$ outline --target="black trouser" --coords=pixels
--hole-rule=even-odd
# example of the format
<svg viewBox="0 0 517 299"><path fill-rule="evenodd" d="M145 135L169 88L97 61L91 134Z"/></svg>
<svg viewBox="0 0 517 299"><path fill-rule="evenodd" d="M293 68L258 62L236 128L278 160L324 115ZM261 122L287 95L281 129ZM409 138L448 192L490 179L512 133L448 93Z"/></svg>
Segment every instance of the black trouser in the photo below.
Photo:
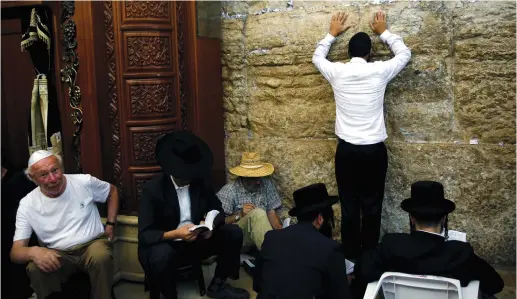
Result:
<svg viewBox="0 0 517 299"><path fill-rule="evenodd" d="M159 284L160 292L168 298L176 298L176 284L174 280L176 269L187 261L201 260L209 257L213 255L217 255L217 265L214 278L218 278L225 279L229 277L235 279L239 278L240 258L240 250L243 239L242 230L236 225L232 224L222 226L213 232L212 236L208 239L203 239L199 236L197 240L193 242L175 241L164 242L156 244L150 247L139 250L139 260L147 276L149 286Z"/></svg>
<svg viewBox="0 0 517 299"><path fill-rule="evenodd" d="M370 145L355 145L339 139L335 157L335 170L342 212L341 235L345 257L349 259L357 259L362 251L374 248L379 240L383 196L388 162L386 146L383 142Z"/></svg>

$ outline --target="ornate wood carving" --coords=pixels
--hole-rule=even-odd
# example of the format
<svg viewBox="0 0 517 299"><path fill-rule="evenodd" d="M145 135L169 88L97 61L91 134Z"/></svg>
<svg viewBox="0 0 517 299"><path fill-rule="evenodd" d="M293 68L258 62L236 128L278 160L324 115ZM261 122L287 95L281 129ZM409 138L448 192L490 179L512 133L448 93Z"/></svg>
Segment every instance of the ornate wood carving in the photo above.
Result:
<svg viewBox="0 0 517 299"><path fill-rule="evenodd" d="M72 18L75 12L75 5L74 1L61 1L61 26L63 33L63 51L64 55L62 59L66 66L60 71L61 75L61 81L68 85L69 103L72 109L71 117L75 128L72 139L72 150L77 167L76 170L78 173L82 173L81 160L81 151L80 147L83 116L81 108L81 92L79 87L76 82L79 64L79 59L75 50L77 46L76 33L76 24Z"/></svg>
<svg viewBox="0 0 517 299"><path fill-rule="evenodd" d="M129 36L127 39L127 63L129 67L171 66L170 43L169 37L163 36Z"/></svg>
<svg viewBox="0 0 517 299"><path fill-rule="evenodd" d="M133 115L155 113L170 113L174 110L173 103L174 86L171 82L170 84L133 84L129 86L129 94L131 106L131 112Z"/></svg>
<svg viewBox="0 0 517 299"><path fill-rule="evenodd" d="M159 132L132 132L133 148L133 157L135 161L142 162L154 162L156 159L155 152L157 139L171 131L161 131Z"/></svg>
<svg viewBox="0 0 517 299"><path fill-rule="evenodd" d="M166 1L125 1L124 4L125 13L127 18L153 18L164 19L168 18L169 14L169 3Z"/></svg>
<svg viewBox="0 0 517 299"><path fill-rule="evenodd" d="M184 4L180 1L176 1L176 20L178 52L178 65L179 87L180 110L181 120L181 126L184 130L188 129L187 122L187 101L185 93L185 70L184 61L185 57L184 54L185 40L184 36L185 14L185 9Z"/></svg>
<svg viewBox="0 0 517 299"><path fill-rule="evenodd" d="M138 202L141 196L142 192L142 186L150 179L136 179L135 182L135 194L136 202Z"/></svg>
<svg viewBox="0 0 517 299"><path fill-rule="evenodd" d="M106 40L105 57L108 68L108 87L109 109L109 114L111 129L111 148L113 152L113 177L114 183L119 189L119 195L121 198L121 203L123 203L124 189L122 174L122 156L120 142L120 122L118 101L119 103L116 81L116 70L115 41L113 19L113 10L112 1L104 1L104 23Z"/></svg>

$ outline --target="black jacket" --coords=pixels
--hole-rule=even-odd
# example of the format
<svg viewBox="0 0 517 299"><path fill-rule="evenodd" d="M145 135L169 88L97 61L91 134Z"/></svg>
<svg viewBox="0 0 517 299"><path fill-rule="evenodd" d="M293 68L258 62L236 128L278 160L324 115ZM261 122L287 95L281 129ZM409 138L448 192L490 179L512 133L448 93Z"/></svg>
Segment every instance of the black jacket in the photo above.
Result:
<svg viewBox="0 0 517 299"><path fill-rule="evenodd" d="M481 291L490 295L500 292L504 286L502 278L487 262L475 255L472 246L468 243L457 241L447 241L441 236L419 231L415 231L410 234L395 233L386 235L375 249L364 253L355 265L355 276L367 282L377 281L384 272L400 272L410 274L432 275L458 279L463 287L473 280L479 280Z"/></svg>
<svg viewBox="0 0 517 299"><path fill-rule="evenodd" d="M163 234L168 231L174 230L178 227L180 220L180 209L176 190L169 176L163 173L156 176L152 179L144 184L142 194L139 201L138 230L139 248L143 249L163 241ZM193 223L198 224L210 210L217 210L223 212L221 203L210 186L201 180L196 180L191 182L189 189L191 204L191 218Z"/></svg>
<svg viewBox="0 0 517 299"><path fill-rule="evenodd" d="M288 299L323 298L338 298L342 299L351 298L345 271L345 261L339 243L323 235L310 223L299 223L280 230L267 231L257 263L256 276L254 280L254 290L259 294L257 299L268 298Z"/></svg>

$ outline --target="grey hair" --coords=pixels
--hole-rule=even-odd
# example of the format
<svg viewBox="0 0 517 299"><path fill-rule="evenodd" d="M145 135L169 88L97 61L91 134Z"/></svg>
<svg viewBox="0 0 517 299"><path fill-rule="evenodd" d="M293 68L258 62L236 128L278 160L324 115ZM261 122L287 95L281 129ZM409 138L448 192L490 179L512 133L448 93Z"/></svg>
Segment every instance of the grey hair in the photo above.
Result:
<svg viewBox="0 0 517 299"><path fill-rule="evenodd" d="M32 166L30 167L25 169L24 171L26 178L35 183L31 176L32 174L32 169L31 171ZM63 160L61 156L62 155L57 154L53 154L53 155L57 160L59 164L62 171L64 171Z"/></svg>

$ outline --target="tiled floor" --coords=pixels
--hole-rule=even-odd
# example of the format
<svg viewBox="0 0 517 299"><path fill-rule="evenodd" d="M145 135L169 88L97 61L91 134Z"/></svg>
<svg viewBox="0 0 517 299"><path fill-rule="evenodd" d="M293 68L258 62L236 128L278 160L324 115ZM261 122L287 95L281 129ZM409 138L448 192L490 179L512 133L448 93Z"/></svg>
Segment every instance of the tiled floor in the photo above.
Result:
<svg viewBox="0 0 517 299"><path fill-rule="evenodd" d="M139 283L135 283L124 281L120 281L115 287L115 293L117 298L128 299L149 299L149 294L144 292L143 284ZM505 283L505 287L501 293L495 295L497 299L516 299L516 279L515 268L503 266L504 267L497 267L498 273L502 276ZM197 284L194 280L189 282L183 282L179 284L178 289L179 299L210 298L206 296L200 298L199 294ZM251 295L250 299L256 299L256 293L252 291L252 279L241 267L240 279L236 281L229 280L229 283L236 287L240 287L249 290Z"/></svg>

